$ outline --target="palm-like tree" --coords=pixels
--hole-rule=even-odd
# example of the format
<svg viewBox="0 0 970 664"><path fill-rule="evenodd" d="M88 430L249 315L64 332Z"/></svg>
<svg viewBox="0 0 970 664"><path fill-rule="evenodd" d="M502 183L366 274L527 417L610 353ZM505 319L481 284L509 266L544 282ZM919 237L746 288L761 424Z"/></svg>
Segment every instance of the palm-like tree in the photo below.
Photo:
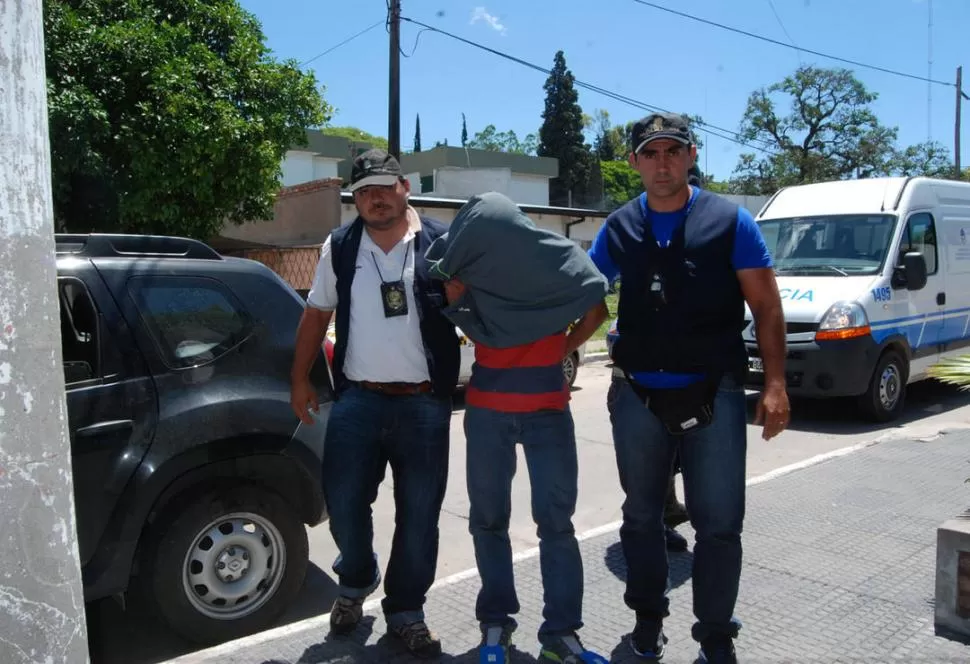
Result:
<svg viewBox="0 0 970 664"><path fill-rule="evenodd" d="M948 384L957 386L964 390L970 391L970 354L957 357L944 359L929 368L928 372L930 376Z"/></svg>

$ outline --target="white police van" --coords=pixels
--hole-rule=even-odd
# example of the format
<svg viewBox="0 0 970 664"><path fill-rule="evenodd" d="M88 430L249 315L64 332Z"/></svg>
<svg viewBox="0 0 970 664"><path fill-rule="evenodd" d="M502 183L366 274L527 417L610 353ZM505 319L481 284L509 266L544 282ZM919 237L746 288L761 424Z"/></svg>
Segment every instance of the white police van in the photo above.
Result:
<svg viewBox="0 0 970 664"><path fill-rule="evenodd" d="M865 412L878 421L889 421L901 412L908 383L925 378L928 367L945 357L970 352L970 183L922 178L880 178L829 182L784 188L771 196L756 218L774 259L787 327L786 380L792 396L858 396ZM749 310L744 335L749 357L748 388L763 387L764 374Z"/></svg>

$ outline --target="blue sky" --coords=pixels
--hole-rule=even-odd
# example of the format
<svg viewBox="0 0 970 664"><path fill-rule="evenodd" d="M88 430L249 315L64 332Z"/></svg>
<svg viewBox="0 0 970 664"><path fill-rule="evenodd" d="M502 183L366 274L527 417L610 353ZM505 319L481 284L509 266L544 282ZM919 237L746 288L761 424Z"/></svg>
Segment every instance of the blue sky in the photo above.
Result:
<svg viewBox="0 0 970 664"><path fill-rule="evenodd" d="M784 79L801 63L828 67L847 66L879 97L873 107L882 123L898 127L900 144L918 143L930 137L953 149L955 88L933 84L930 102L927 83L843 64L694 22L627 0L471 0L402 0L402 14L549 69L557 49L563 49L568 66L578 79L664 109L698 114L713 125L736 131L751 91ZM656 0L656 4L810 49L923 77L930 75L937 80L954 81L957 65L964 65L964 90L970 90L970 50L966 49L966 30L970 23L970 0L695 0L689 3ZM430 31L419 35L417 26L402 24L402 57L401 147L408 150L413 142L415 114L420 114L424 147L446 138L452 146L460 144L461 114L466 114L470 136L490 124L521 136L538 130L543 107L545 75ZM388 37L383 24L307 65L326 88L325 97L337 110L332 124L356 126L374 134L387 135ZM336 3L313 0L242 0L242 4L261 20L269 47L280 57L305 62L385 17L385 0L353 0ZM702 168L722 179L729 176L745 147L710 135L700 159ZM606 109L617 124L645 116L647 112L591 91L580 90L580 103L586 113ZM964 165L970 162L970 103L966 100L962 136Z"/></svg>

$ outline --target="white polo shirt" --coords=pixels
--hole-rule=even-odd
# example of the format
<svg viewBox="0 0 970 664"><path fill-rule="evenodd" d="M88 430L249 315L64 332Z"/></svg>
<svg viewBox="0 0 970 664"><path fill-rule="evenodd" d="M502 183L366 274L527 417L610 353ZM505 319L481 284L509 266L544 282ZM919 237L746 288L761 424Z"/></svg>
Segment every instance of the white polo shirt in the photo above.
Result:
<svg viewBox="0 0 970 664"><path fill-rule="evenodd" d="M419 318L413 290L415 257L414 238L421 227L418 212L408 207L409 228L402 240L387 254L372 240L365 227L356 258L356 270L351 290L348 343L343 372L349 380L355 381L420 383L430 379L419 323ZM308 296L308 305L321 310L332 311L339 305L329 236L322 247L313 283ZM382 277L384 282L404 281L408 310L407 315L385 318L381 291Z"/></svg>

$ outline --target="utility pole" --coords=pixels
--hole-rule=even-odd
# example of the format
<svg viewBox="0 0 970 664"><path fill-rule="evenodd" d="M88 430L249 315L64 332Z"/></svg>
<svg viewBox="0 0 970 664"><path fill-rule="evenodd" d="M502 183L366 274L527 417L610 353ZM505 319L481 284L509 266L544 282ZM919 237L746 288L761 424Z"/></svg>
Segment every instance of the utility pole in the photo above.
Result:
<svg viewBox="0 0 970 664"><path fill-rule="evenodd" d="M0 523L5 524L0 549L4 575L0 597L0 662L15 664L42 661L74 664L88 661L87 635L75 522L71 452L67 422L57 296L42 4L44 0L0 0L0 139L0 346Z"/></svg>
<svg viewBox="0 0 970 664"><path fill-rule="evenodd" d="M395 159L400 160L400 21L401 11L400 0L390 0L388 21L390 37L389 44L389 81L388 134L389 152Z"/></svg>
<svg viewBox="0 0 970 664"><path fill-rule="evenodd" d="M961 126L962 104L962 98L964 94L962 90L962 66L958 66L956 76L956 104L955 123L954 146L955 166L956 172L955 176L958 180L962 177L961 162Z"/></svg>

